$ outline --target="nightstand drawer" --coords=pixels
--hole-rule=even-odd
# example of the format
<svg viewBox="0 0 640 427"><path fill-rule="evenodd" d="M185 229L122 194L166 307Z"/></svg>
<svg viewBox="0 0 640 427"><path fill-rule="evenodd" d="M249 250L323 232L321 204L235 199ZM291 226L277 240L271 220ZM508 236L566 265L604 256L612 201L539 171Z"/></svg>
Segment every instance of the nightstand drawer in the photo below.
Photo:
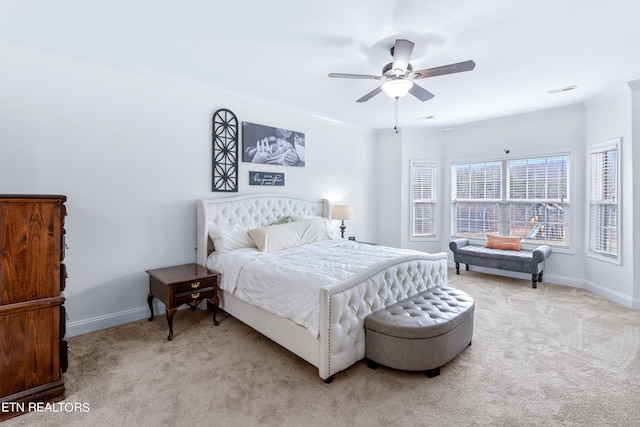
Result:
<svg viewBox="0 0 640 427"><path fill-rule="evenodd" d="M208 288L197 289L189 292L181 293L174 295L173 303L173 307L177 307L183 304L190 304L194 302L198 302L204 299L209 298L213 298L216 294L214 287L206 287Z"/></svg>
<svg viewBox="0 0 640 427"><path fill-rule="evenodd" d="M201 291L206 288L210 288L214 287L217 281L217 277L210 277L212 278L199 279L187 282L177 284L173 285L173 293L177 296L178 294L190 292L197 292Z"/></svg>
<svg viewBox="0 0 640 427"><path fill-rule="evenodd" d="M151 316L147 319L151 322L154 318L153 299L157 298L165 304L167 321L169 328L169 334L167 338L170 342L173 338L173 317L179 306L186 304L190 305L192 310L203 300L209 299L213 307L213 322L216 327L219 323L216 319L216 313L219 306L217 272L194 263L155 269L145 271L149 274L149 293L147 299Z"/></svg>

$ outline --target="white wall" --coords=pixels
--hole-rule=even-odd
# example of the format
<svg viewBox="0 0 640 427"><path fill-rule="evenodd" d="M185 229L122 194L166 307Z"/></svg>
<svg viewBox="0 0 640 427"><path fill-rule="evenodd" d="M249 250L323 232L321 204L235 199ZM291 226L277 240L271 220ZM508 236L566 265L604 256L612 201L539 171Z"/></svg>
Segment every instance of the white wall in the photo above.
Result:
<svg viewBox="0 0 640 427"><path fill-rule="evenodd" d="M450 179L449 168L452 161L485 160L567 151L571 152L571 169L573 186L570 194L573 224L570 250L556 250L547 261L544 281L585 288L626 306L640 308L640 278L635 279L634 260L640 256L633 250L635 242L640 242L640 233L633 226L636 200L640 200L640 189L633 185L634 172L640 169L633 165L640 162L640 156L634 156L632 145L632 131L640 128L640 80L629 88L614 91L585 105L576 105L458 126L439 133L432 131L402 131L399 140L389 141L379 136L379 145L387 150L382 158L398 162L395 166L385 164L379 179L392 181L401 173L400 183L395 182L392 192L381 194L379 205L397 204L399 190L402 207L388 212L385 222L400 224L401 237L397 239L401 246L431 252L445 251L451 256L448 246L450 238ZM586 235L588 216L586 164L588 145L619 137L623 138L622 209L622 243L623 263L619 265L588 257L586 249L587 242ZM409 198L409 163L411 159L439 161L441 169L438 198L441 202L439 238L437 242L412 242L408 240L409 226L408 204ZM401 148L402 154L393 158L387 146L391 143ZM524 274L494 271L499 274L527 278Z"/></svg>
<svg viewBox="0 0 640 427"><path fill-rule="evenodd" d="M398 134L391 130L377 132L377 150L378 192L378 243L390 246L406 248L428 252L436 252L440 251L442 235L439 231L436 240L432 239L417 241L410 240L410 164L411 160L437 161L440 165L443 154L443 132L435 130L402 129ZM438 179L442 182L446 174L441 166ZM446 222L443 218L444 212L440 212L441 218L438 223Z"/></svg>
<svg viewBox="0 0 640 427"><path fill-rule="evenodd" d="M585 256L585 282L585 287L599 294L621 302L633 296L634 280L633 259L634 255L633 234L633 206L634 194L632 128L631 93L627 87L593 101L586 105L586 140L585 165L587 160L589 145L610 140L616 138L622 138L621 151L621 183L622 232L621 239L621 265L615 264L591 257ZM588 208L588 201L585 193L585 212ZM587 251L585 244L585 255Z"/></svg>
<svg viewBox="0 0 640 427"><path fill-rule="evenodd" d="M631 130L632 134L640 138L640 80L630 81L628 85L631 90ZM640 224L640 186L633 186L633 200L625 202L630 205L632 212L638 213L633 215L633 219L638 218ZM640 153L637 153L631 160L633 183L640 182ZM634 227L632 223L626 233L628 234L626 238L631 238L633 247L640 247L640 227ZM635 275L636 270L634 267L634 308L640 309L640 275ZM640 264L640 250L634 252L632 257L627 260L627 266L630 262L635 266ZM630 145L634 145L632 141Z"/></svg>
<svg viewBox="0 0 640 427"><path fill-rule="evenodd" d="M445 187L448 174L448 170L442 162L444 151L444 134L440 131L428 131L414 129L412 130L403 130L402 134L401 179L402 184L401 199L401 218L403 218L401 229L401 245L406 248L433 253L442 250L442 241L448 241L449 232L444 233L443 225L448 223L448 214L445 209L446 203L439 203L440 209L437 214L436 223L436 239L411 240L411 205L410 184L411 160L434 161L439 165L437 181L441 190ZM442 197L437 198L442 202Z"/></svg>
<svg viewBox="0 0 640 427"><path fill-rule="evenodd" d="M584 206L584 154L585 124L584 109L580 104L568 107L560 108L513 116L454 128L446 132L444 165L449 165L453 161L461 161L479 159L488 160L569 151L571 155L571 170L574 186L570 191L571 215L570 219L573 223L570 251L555 250L552 256L547 260L545 270L545 280L580 286L584 277L584 267L583 258L585 217ZM449 181L442 196L446 200L451 200ZM504 150L510 150L507 155Z"/></svg>
<svg viewBox="0 0 640 427"><path fill-rule="evenodd" d="M376 158L376 192L378 197L377 210L377 225L378 233L376 243L396 247L402 247L401 237L402 223L402 200L401 196L402 192L402 136L394 132L386 131L377 135L376 149L377 153Z"/></svg>
<svg viewBox="0 0 640 427"><path fill-rule="evenodd" d="M211 192L212 115L218 108L229 108L240 120L301 131L306 133L306 167L296 168L260 166L257 170L285 171L286 186L265 188L248 186L248 171L257 169L246 162L239 165L240 193L273 191L312 197L325 197L335 202L353 204L355 218L348 223L348 232L364 240L376 240L376 193L368 190L375 179L375 151L373 134L367 130L341 125L297 114L282 107L229 96L210 88L192 85L137 71L111 68L104 65L1 42L0 53L3 63L0 72L0 193L54 193L68 195L67 242L69 246L66 259L69 275L66 292L69 336L149 316L146 301L149 280L144 270L195 261L195 199L230 196L234 194Z"/></svg>
<svg viewBox="0 0 640 427"><path fill-rule="evenodd" d="M631 260L634 238L623 240L625 255L622 268L585 260L585 148L588 143L622 135L629 142L633 119L628 118L628 97L614 98L586 107L574 106L463 126L443 132L424 131L382 132L375 135L369 131L304 116L283 107L240 98L209 88L130 70L121 69L0 42L3 65L0 70L0 193L55 193L68 195L67 241L69 245L66 261L70 275L65 293L69 317L68 332L72 335L147 317L146 297L148 289L147 269L195 261L195 199L231 195L211 192L211 116L216 109L229 108L241 120L306 132L307 164L304 168L260 167L285 172L286 186L266 189L248 186L249 163L240 164L240 193L271 191L329 199L354 206L354 219L347 222L347 235L367 241L434 252L448 250L449 204L443 203L438 242L409 242L408 172L410 159L440 160L441 169L440 201L450 198L447 168L452 160L502 157L506 148L515 156L571 148L576 186L571 196L576 226L573 245L576 253L556 253L549 259L545 277L549 281L580 286L585 283L595 291L628 304L633 295L640 296L640 283L635 285ZM630 144L624 144L624 195L632 199L623 202L625 233L633 230L633 191L628 175L640 158L633 160Z"/></svg>
<svg viewBox="0 0 640 427"><path fill-rule="evenodd" d="M397 212L395 219L387 218L388 222L401 222L401 246L431 252L443 251L449 253L450 227L450 184L449 167L453 161L502 159L509 156L513 157L564 151L570 151L574 186L571 190L572 220L574 224L571 251L557 251L548 259L545 274L545 280L582 287L584 276L584 229L585 225L584 198L585 190L584 185L585 113L582 105L567 107L508 117L455 127L442 132L426 131L401 132L402 140L395 143L402 147L401 163L394 169L387 167L389 173L402 173L401 191L404 209ZM437 160L441 168L438 198L441 202L438 242L412 242L408 240L409 228L408 198L409 194L409 163L411 159ZM397 200L397 194L383 194L380 205ZM511 154L506 154L503 150L509 150Z"/></svg>

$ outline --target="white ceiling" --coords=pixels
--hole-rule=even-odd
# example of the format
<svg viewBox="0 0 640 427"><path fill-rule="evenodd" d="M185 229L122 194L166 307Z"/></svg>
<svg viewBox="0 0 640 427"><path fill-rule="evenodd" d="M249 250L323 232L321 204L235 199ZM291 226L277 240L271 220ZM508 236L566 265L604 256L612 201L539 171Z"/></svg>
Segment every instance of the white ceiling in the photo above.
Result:
<svg viewBox="0 0 640 427"><path fill-rule="evenodd" d="M420 80L416 82L437 96L423 103L409 95L399 100L399 126L406 127L444 128L469 122L583 102L608 92L625 89L627 82L640 78L640 0L324 0L320 1L286 0L107 0L0 0L0 39L200 85L209 86L251 101L265 100L273 105L340 122L375 129L394 128L395 102L382 93L362 104L354 101L380 84L375 80L329 79L330 72L380 75L383 65L391 61L389 50L397 37L415 42L411 63L415 70L473 59L477 67L472 71ZM575 85L578 89L550 95L545 91Z"/></svg>

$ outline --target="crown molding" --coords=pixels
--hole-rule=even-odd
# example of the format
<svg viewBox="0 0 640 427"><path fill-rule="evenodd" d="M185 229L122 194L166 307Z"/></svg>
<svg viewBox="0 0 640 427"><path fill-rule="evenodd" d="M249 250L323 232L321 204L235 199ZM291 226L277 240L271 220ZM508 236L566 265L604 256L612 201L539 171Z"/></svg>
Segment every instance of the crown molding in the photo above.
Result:
<svg viewBox="0 0 640 427"><path fill-rule="evenodd" d="M636 80L635 80L628 82L628 84L629 88L633 91L639 91L640 89L640 79Z"/></svg>

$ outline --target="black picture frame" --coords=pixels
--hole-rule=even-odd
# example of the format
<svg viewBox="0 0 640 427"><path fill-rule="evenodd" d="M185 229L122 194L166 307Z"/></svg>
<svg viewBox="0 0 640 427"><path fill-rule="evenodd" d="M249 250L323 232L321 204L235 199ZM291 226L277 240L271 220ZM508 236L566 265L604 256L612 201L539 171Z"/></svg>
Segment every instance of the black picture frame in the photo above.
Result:
<svg viewBox="0 0 640 427"><path fill-rule="evenodd" d="M305 134L301 132L257 124L249 122L242 122L242 162L261 164L269 164L283 166L304 167L306 162L305 151Z"/></svg>

